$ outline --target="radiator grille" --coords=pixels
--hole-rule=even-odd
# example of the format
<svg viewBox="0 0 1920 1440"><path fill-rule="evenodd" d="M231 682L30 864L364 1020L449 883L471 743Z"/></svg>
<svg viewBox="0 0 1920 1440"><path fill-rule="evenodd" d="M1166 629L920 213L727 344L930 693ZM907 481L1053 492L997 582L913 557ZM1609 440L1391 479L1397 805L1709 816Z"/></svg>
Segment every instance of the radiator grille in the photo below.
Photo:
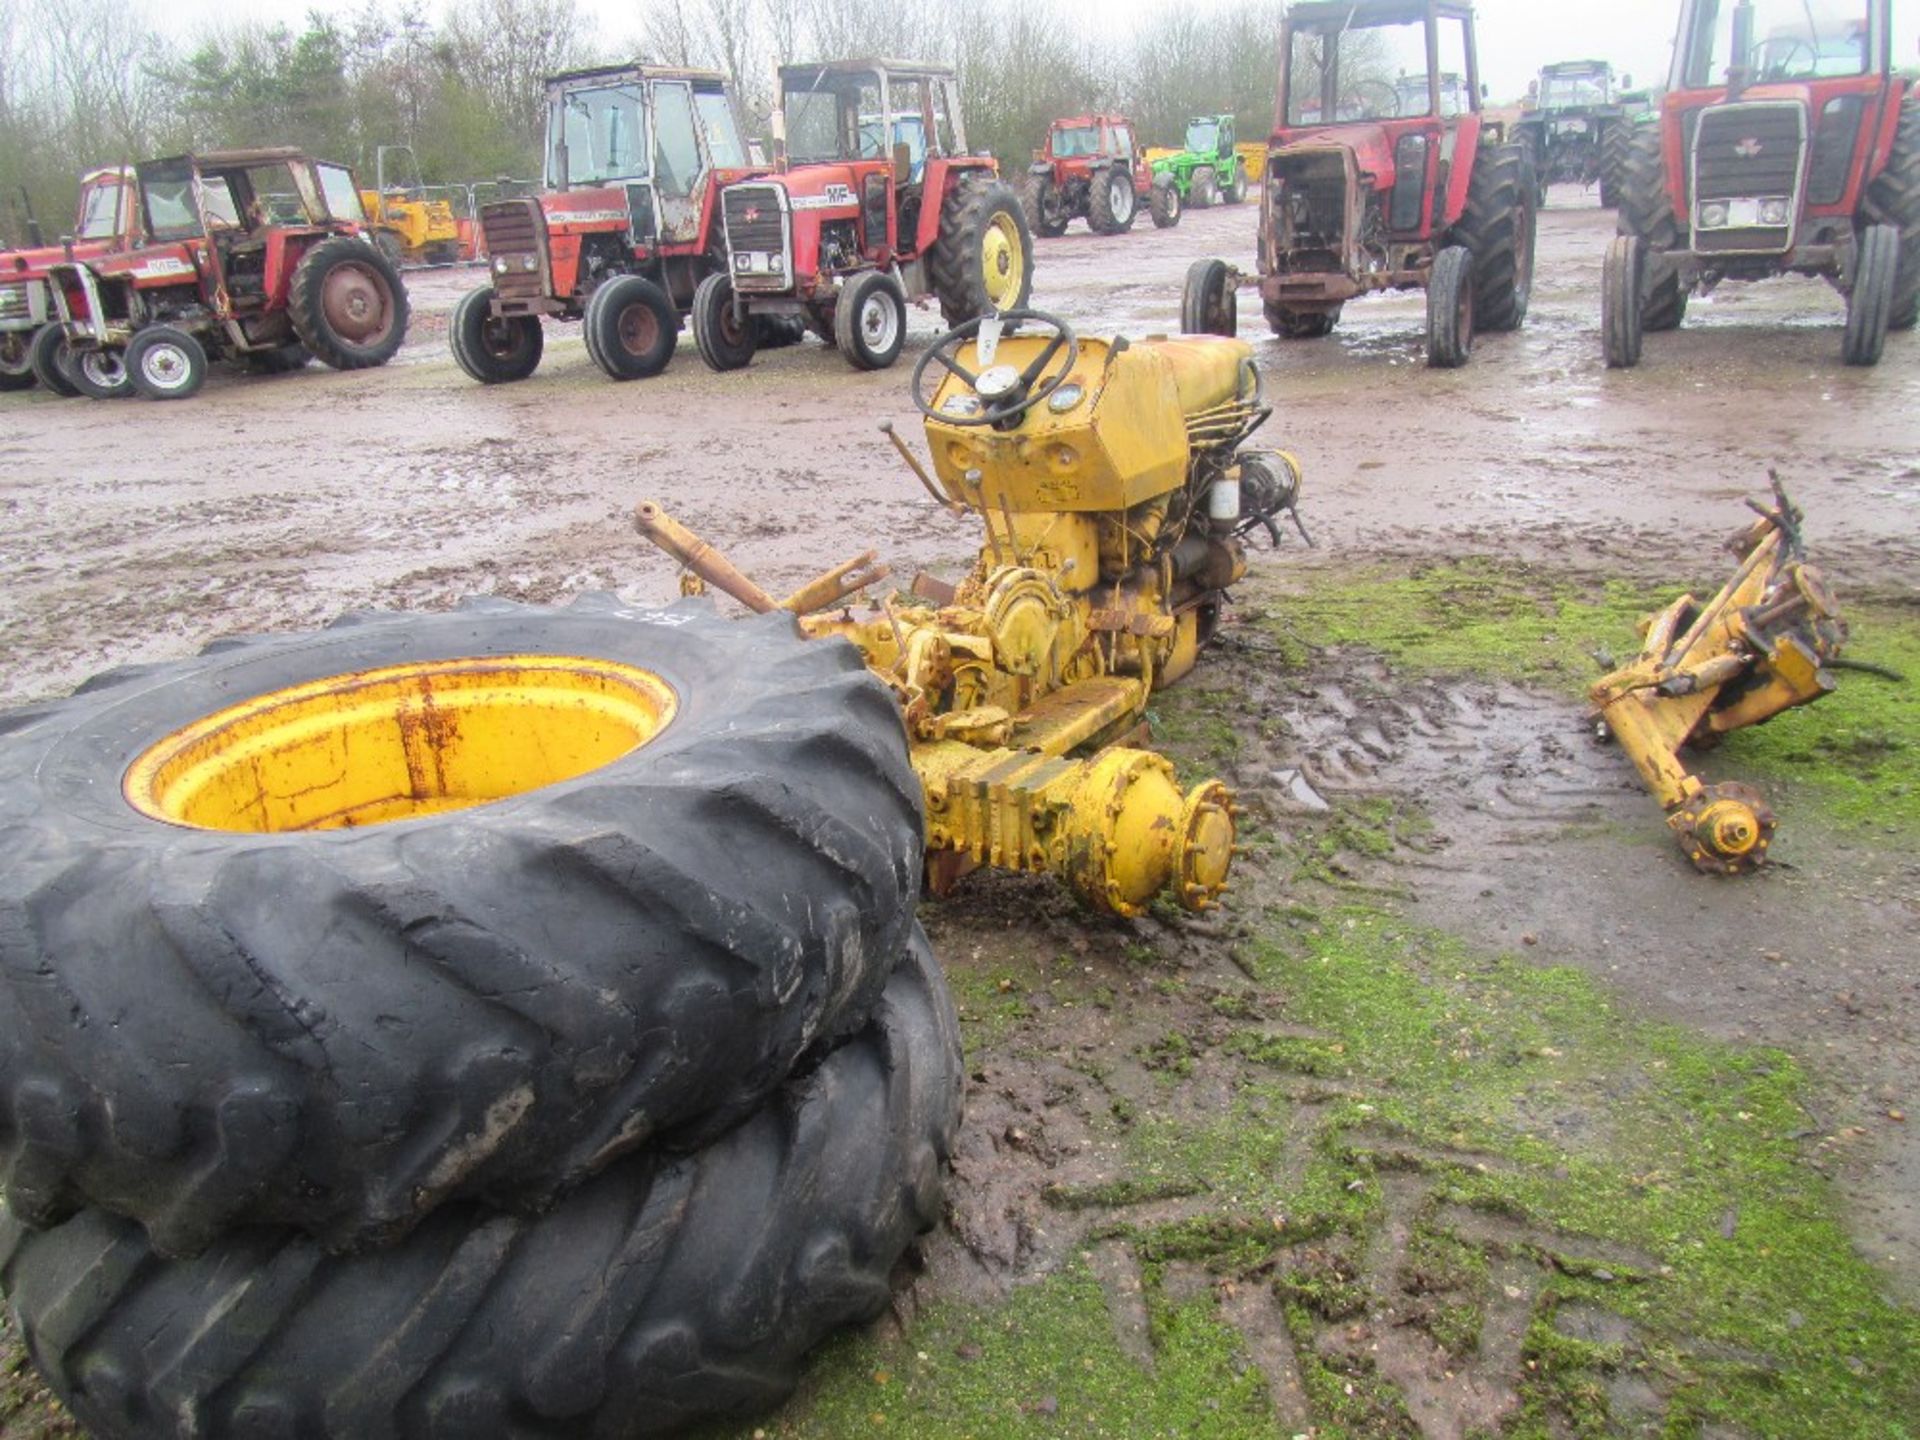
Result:
<svg viewBox="0 0 1920 1440"><path fill-rule="evenodd" d="M503 300L527 300L543 298L547 287L545 258L545 226L536 200L524 198L494 202L481 208L481 226L485 254L490 260L507 259L507 267L492 266L495 293ZM530 255L538 262L528 269L523 262Z"/></svg>
<svg viewBox="0 0 1920 1440"><path fill-rule="evenodd" d="M0 285L0 323L26 321L31 319L26 285L22 284Z"/></svg>
<svg viewBox="0 0 1920 1440"><path fill-rule="evenodd" d="M729 247L732 251L771 254L783 253L785 241L783 195L778 187L768 185L736 184L723 191L726 230Z"/></svg>
<svg viewBox="0 0 1920 1440"><path fill-rule="evenodd" d="M1804 110L1795 104L1757 104L1710 109L1702 115L1695 142L1695 192L1697 201L1740 198L1797 197L1805 140Z"/></svg>

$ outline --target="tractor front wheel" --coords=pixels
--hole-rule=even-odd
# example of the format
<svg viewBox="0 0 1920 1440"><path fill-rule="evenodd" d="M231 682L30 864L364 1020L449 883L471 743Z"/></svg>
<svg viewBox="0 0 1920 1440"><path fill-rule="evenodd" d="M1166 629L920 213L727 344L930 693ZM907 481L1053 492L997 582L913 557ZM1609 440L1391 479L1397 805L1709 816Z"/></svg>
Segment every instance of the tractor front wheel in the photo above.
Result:
<svg viewBox="0 0 1920 1440"><path fill-rule="evenodd" d="M1229 266L1219 259L1202 259L1190 265L1183 288L1182 311L1182 334L1208 334L1231 337L1237 334L1237 289Z"/></svg>
<svg viewBox="0 0 1920 1440"><path fill-rule="evenodd" d="M1644 243L1637 236L1621 235L1612 240L1603 265L1602 282L1603 344L1608 368L1629 370L1639 363L1643 350L1645 285L1647 261Z"/></svg>
<svg viewBox="0 0 1920 1440"><path fill-rule="evenodd" d="M1025 309L1031 293L1033 265L1032 233L1023 210L1012 189L989 172L975 169L956 176L943 200L938 235L930 255L933 284L946 325L951 329L988 314Z"/></svg>
<svg viewBox="0 0 1920 1440"><path fill-rule="evenodd" d="M0 392L17 391L31 388L38 382L33 369L31 355L33 334L25 331L12 331L0 336Z"/></svg>
<svg viewBox="0 0 1920 1440"><path fill-rule="evenodd" d="M590 356L609 378L621 381L650 378L665 370L677 346L680 317L666 291L642 276L624 275L603 282L593 293L584 314L583 328Z"/></svg>
<svg viewBox="0 0 1920 1440"><path fill-rule="evenodd" d="M36 333L29 347L29 360L38 383L51 394L63 398L73 398L81 394L72 377L72 349L62 327L56 324L48 324Z"/></svg>
<svg viewBox="0 0 1920 1440"><path fill-rule="evenodd" d="M855 369L872 371L887 368L895 362L903 345L906 325L905 301L891 277L879 271L866 271L855 276L843 287L833 315L836 347Z"/></svg>
<svg viewBox="0 0 1920 1440"><path fill-rule="evenodd" d="M408 294L395 266L381 250L356 237L341 235L322 240L306 251L292 273L288 302L291 323L300 340L319 360L339 371L383 366L397 352L405 338L410 312Z"/></svg>
<svg viewBox="0 0 1920 1440"><path fill-rule="evenodd" d="M1523 325L1529 308L1535 260L1538 203L1529 150L1524 144L1482 148L1475 160L1464 210L1451 242L1472 252L1475 317L1478 328L1489 333L1513 332Z"/></svg>
<svg viewBox="0 0 1920 1440"><path fill-rule="evenodd" d="M1096 173L1090 180L1088 207L1089 226L1098 234L1109 235L1124 233L1131 229L1137 214L1137 201L1131 173L1127 168L1116 164Z"/></svg>
<svg viewBox="0 0 1920 1440"><path fill-rule="evenodd" d="M1449 246L1436 257L1429 280L1427 295L1427 346L1429 367L1450 370L1464 366L1470 358L1474 339L1477 296L1474 254L1463 246Z"/></svg>
<svg viewBox="0 0 1920 1440"><path fill-rule="evenodd" d="M157 400L187 399L198 393L205 383L209 363L205 348L195 336L172 326L150 326L138 332L127 348L125 362L133 388L146 398Z"/></svg>
<svg viewBox="0 0 1920 1440"><path fill-rule="evenodd" d="M1171 177L1163 175L1155 178L1150 191L1149 210L1155 227L1163 229L1175 227L1179 224L1184 207L1180 191Z"/></svg>
<svg viewBox="0 0 1920 1440"><path fill-rule="evenodd" d="M69 373L79 392L91 398L105 400L126 398L134 392L124 350L119 347L97 346L70 354Z"/></svg>
<svg viewBox="0 0 1920 1440"><path fill-rule="evenodd" d="M1643 288L1642 323L1644 331L1655 334L1680 328L1686 314L1688 295L1676 270L1659 262L1658 256L1681 248L1682 239L1665 174L1661 126L1656 121L1635 126L1628 140L1619 183L1618 232L1642 240L1649 277Z"/></svg>
<svg viewBox="0 0 1920 1440"><path fill-rule="evenodd" d="M692 321L693 336L703 359L712 370L723 372L743 368L751 362L757 348L757 336L751 317L736 312L731 276L723 272L710 275L698 286L693 300Z"/></svg>
<svg viewBox="0 0 1920 1440"><path fill-rule="evenodd" d="M1056 238L1064 234L1070 222L1051 174L1040 172L1030 172L1022 178L1019 191L1020 202L1030 230L1035 234L1047 238Z"/></svg>
<svg viewBox="0 0 1920 1440"><path fill-rule="evenodd" d="M1190 183L1189 193L1190 203L1196 208L1209 208L1219 202L1219 190L1216 172L1212 166L1202 166L1194 171Z"/></svg>
<svg viewBox="0 0 1920 1440"><path fill-rule="evenodd" d="M1286 340L1313 340L1325 338L1333 333L1341 316L1343 307L1337 305L1330 310L1305 311L1267 302L1263 306L1268 325L1275 335Z"/></svg>
<svg viewBox="0 0 1920 1440"><path fill-rule="evenodd" d="M1224 204L1237 205L1244 202L1247 192L1247 180L1245 171L1236 160L1230 167L1229 178L1223 192Z"/></svg>
<svg viewBox="0 0 1920 1440"><path fill-rule="evenodd" d="M1858 235L1853 284L1849 294L1843 349L1844 362L1851 366L1871 367L1877 365L1882 357L1897 292L1901 253L1899 228L1889 225L1869 225Z"/></svg>
<svg viewBox="0 0 1920 1440"><path fill-rule="evenodd" d="M543 355L544 335L540 320L534 316L497 317L492 313L496 293L491 285L483 285L469 292L456 304L449 329L450 348L457 363L467 375L485 385L526 379L537 369Z"/></svg>

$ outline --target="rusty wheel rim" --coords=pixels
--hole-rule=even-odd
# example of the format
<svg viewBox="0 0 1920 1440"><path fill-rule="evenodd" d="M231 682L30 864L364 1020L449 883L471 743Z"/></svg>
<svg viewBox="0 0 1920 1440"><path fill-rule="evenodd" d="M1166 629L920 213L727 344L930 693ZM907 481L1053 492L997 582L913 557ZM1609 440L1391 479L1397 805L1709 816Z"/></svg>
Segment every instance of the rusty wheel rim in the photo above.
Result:
<svg viewBox="0 0 1920 1440"><path fill-rule="evenodd" d="M650 306L636 302L624 308L619 317L617 329L620 344L628 354L638 356L650 352L658 342L660 331L658 320Z"/></svg>
<svg viewBox="0 0 1920 1440"><path fill-rule="evenodd" d="M335 265L325 276L322 286L320 309L330 329L337 335L353 343L364 345L376 344L385 339L392 327L394 307L384 278L369 264L350 261Z"/></svg>
<svg viewBox="0 0 1920 1440"><path fill-rule="evenodd" d="M15 375L31 374L31 350L28 332L10 332L0 336L0 374Z"/></svg>

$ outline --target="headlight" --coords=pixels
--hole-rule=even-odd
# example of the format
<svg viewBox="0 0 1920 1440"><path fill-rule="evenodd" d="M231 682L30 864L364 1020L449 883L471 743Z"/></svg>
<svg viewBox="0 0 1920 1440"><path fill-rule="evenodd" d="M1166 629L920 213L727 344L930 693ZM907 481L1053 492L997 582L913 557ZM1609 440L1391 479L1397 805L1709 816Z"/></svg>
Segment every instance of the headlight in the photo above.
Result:
<svg viewBox="0 0 1920 1440"><path fill-rule="evenodd" d="M784 257L776 253L769 256L768 265L771 272L776 274L784 272Z"/></svg>
<svg viewBox="0 0 1920 1440"><path fill-rule="evenodd" d="M735 271L746 272L750 267L750 257L745 253L734 254L733 263Z"/></svg>
<svg viewBox="0 0 1920 1440"><path fill-rule="evenodd" d="M500 274L504 274L508 271L509 263L506 257L496 257L493 261L493 268L496 273Z"/></svg>
<svg viewBox="0 0 1920 1440"><path fill-rule="evenodd" d="M1084 387L1077 383L1070 383L1059 386L1049 400L1049 409L1056 414L1063 414L1073 409L1084 397Z"/></svg>
<svg viewBox="0 0 1920 1440"><path fill-rule="evenodd" d="M1790 203L1785 199L1762 200L1757 208L1760 225L1774 227L1786 227L1790 222Z"/></svg>
<svg viewBox="0 0 1920 1440"><path fill-rule="evenodd" d="M536 256L531 255L522 256L521 267L523 271L531 273L538 269L538 261Z"/></svg>
<svg viewBox="0 0 1920 1440"><path fill-rule="evenodd" d="M1729 216L1729 206L1723 202L1713 202L1702 205L1700 212L1700 223L1705 228L1721 228L1727 224Z"/></svg>

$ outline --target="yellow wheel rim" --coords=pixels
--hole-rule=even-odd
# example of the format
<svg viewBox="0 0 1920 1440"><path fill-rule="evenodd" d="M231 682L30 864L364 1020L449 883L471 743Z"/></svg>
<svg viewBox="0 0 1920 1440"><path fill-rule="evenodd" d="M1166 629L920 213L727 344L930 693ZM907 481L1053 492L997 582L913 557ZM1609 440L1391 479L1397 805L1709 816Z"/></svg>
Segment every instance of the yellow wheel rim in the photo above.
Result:
<svg viewBox="0 0 1920 1440"><path fill-rule="evenodd" d="M254 697L178 729L141 754L126 775L122 791L134 808L154 818L196 828L261 833L367 826L478 806L584 775L644 746L670 723L678 704L671 686L651 672L596 659L548 655L512 655L410 664L334 676Z"/></svg>
<svg viewBox="0 0 1920 1440"><path fill-rule="evenodd" d="M997 211L990 219L983 234L981 258L985 295L997 310L1016 309L1021 302L1025 262L1024 248L1017 224L1012 216L1004 211Z"/></svg>

